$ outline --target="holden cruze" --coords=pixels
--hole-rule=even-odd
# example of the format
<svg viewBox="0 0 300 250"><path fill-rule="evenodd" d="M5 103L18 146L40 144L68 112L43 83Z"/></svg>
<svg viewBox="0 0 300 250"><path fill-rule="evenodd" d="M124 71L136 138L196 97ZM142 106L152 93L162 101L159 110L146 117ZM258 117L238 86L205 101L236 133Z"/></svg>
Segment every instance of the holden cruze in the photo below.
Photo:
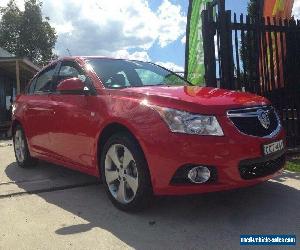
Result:
<svg viewBox="0 0 300 250"><path fill-rule="evenodd" d="M123 210L135 210L146 206L152 195L183 195L224 190L249 186L268 180L282 169L285 163L285 135L278 115L267 99L252 94L213 88L191 86L181 77L155 64L137 61L92 57L70 57L53 62L34 77L23 94L18 96L13 106L13 125L15 154L19 167L31 167L39 159L54 163L92 175L101 177L108 195L114 205Z"/></svg>

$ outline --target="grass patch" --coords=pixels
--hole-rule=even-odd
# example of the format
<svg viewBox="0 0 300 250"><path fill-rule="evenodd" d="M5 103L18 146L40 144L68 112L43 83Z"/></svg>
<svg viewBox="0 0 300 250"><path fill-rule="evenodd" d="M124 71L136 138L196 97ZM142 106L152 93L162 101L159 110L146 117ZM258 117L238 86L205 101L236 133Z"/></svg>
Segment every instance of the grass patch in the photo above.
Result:
<svg viewBox="0 0 300 250"><path fill-rule="evenodd" d="M286 163L285 169L293 172L300 172L300 158L299 156L294 158L292 158L287 160L287 165Z"/></svg>

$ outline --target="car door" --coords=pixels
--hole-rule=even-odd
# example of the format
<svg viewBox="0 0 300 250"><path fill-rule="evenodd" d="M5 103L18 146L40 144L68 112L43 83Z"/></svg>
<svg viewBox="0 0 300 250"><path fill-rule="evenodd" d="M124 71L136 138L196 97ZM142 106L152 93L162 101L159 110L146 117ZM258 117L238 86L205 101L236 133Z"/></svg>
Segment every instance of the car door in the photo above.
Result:
<svg viewBox="0 0 300 250"><path fill-rule="evenodd" d="M72 164L73 165L88 168L94 166L95 155L94 155L93 151L96 135L96 125L95 121L96 117L96 113L95 96L91 95L77 94L63 94L55 91L57 85L63 80L76 77L83 81L90 88L92 88L91 82L81 67L75 61L64 61L59 69L53 94L51 96L54 106L54 121L53 128L50 135L51 145L51 149L59 159Z"/></svg>
<svg viewBox="0 0 300 250"><path fill-rule="evenodd" d="M24 108L25 118L25 127L28 140L31 149L37 153L42 154L49 154L49 133L51 129L51 125L53 116L53 112L50 99L51 89L53 82L53 78L56 68L57 64L53 64L40 73L37 77L34 78L30 86L29 91L26 98L26 104Z"/></svg>

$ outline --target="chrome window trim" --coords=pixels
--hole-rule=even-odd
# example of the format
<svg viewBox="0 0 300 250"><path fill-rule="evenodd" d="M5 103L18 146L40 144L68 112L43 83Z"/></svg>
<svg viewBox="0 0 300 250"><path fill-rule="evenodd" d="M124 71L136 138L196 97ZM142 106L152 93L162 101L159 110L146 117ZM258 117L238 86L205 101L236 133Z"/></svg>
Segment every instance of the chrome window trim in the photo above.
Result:
<svg viewBox="0 0 300 250"><path fill-rule="evenodd" d="M269 105L266 105L262 106L258 106L246 108L239 109L235 109L229 110L226 112L227 116L232 124L241 134L252 137L259 138L273 138L278 135L282 128L282 124L281 123L280 118L274 107ZM269 112L273 110L277 119L278 124L276 129L270 134L262 137L263 136L256 136L247 134L239 130L239 129L230 118L233 117L258 117L257 112L239 113L234 114L230 114L230 112L236 112L240 111L242 112L244 111L258 109L256 110L262 109L266 109L264 108L269 108Z"/></svg>

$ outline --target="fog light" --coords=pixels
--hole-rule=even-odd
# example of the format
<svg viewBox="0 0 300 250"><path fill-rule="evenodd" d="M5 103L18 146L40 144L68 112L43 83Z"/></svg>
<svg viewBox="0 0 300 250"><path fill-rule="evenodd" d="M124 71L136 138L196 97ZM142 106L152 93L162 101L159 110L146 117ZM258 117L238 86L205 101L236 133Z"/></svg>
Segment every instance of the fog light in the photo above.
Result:
<svg viewBox="0 0 300 250"><path fill-rule="evenodd" d="M191 182L196 183L198 184L207 182L210 178L211 174L210 175L210 170L206 167L202 166L198 166L193 168L188 172L188 177Z"/></svg>

